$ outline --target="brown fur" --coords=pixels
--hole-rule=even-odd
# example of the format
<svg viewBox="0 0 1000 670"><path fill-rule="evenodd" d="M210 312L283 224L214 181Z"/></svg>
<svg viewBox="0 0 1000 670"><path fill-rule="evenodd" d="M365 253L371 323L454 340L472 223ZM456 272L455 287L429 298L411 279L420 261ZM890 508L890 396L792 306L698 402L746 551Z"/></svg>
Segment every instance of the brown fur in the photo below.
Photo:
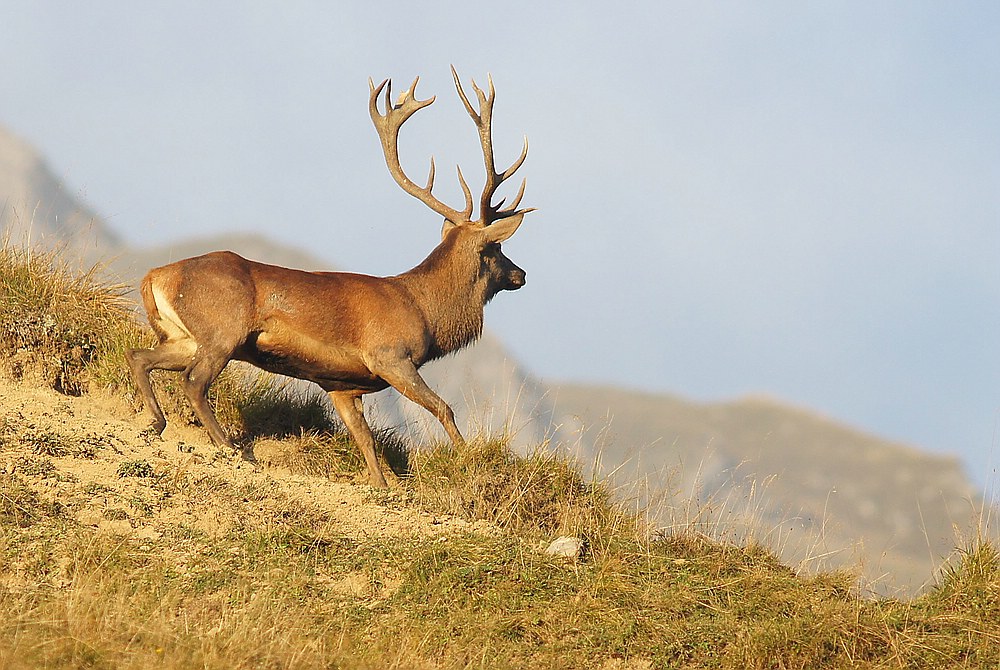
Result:
<svg viewBox="0 0 1000 670"><path fill-rule="evenodd" d="M374 462L374 449L359 406L361 395L392 386L437 416L454 442L462 441L451 410L421 379L416 370L426 362L455 351L480 337L485 303L499 291L519 288L524 282L524 272L503 255L498 244L484 241L483 231L456 226L424 262L410 271L394 277L376 277L360 274L307 272L249 261L231 252L215 252L151 270L141 282L141 295L152 326L161 343L154 349L130 351L129 363L146 407L153 414L152 430L159 434L166 423L148 380L151 369L183 370L185 391L197 415L217 445L232 447L203 396L228 360L242 360L272 372L312 381L331 394L341 415L370 464ZM369 471L374 484L385 485L378 465ZM172 311L178 324L165 314Z"/></svg>

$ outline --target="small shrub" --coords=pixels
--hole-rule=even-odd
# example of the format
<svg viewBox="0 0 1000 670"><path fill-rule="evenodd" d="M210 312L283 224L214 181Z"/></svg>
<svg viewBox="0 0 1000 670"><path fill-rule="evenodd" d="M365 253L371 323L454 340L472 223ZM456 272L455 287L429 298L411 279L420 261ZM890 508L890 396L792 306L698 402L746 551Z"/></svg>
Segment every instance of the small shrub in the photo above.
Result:
<svg viewBox="0 0 1000 670"><path fill-rule="evenodd" d="M109 508L104 510L103 517L108 520L117 521L123 520L127 521L130 517L126 511L120 508Z"/></svg>
<svg viewBox="0 0 1000 670"><path fill-rule="evenodd" d="M52 477L56 475L57 470L54 464L49 458L39 457L22 456L16 460L14 466L16 470L27 475L42 478Z"/></svg>
<svg viewBox="0 0 1000 670"><path fill-rule="evenodd" d="M119 466L116 472L117 476L121 478L129 477L142 478L154 478L156 474L152 465L144 460L123 461Z"/></svg>
<svg viewBox="0 0 1000 670"><path fill-rule="evenodd" d="M83 493L90 496L105 495L113 492L113 490L106 485L96 482L89 482L82 487Z"/></svg>
<svg viewBox="0 0 1000 670"><path fill-rule="evenodd" d="M65 456L71 453L71 448L66 439L58 434L49 431L39 430L32 430L22 434L20 440L22 444L30 449L33 454L54 457L60 457Z"/></svg>
<svg viewBox="0 0 1000 670"><path fill-rule="evenodd" d="M81 444L73 451L72 455L74 458L86 460L94 460L98 456L96 448L93 444Z"/></svg>
<svg viewBox="0 0 1000 670"><path fill-rule="evenodd" d="M0 473L0 525L11 525L17 527L28 527L35 523L41 518L39 498L18 475Z"/></svg>

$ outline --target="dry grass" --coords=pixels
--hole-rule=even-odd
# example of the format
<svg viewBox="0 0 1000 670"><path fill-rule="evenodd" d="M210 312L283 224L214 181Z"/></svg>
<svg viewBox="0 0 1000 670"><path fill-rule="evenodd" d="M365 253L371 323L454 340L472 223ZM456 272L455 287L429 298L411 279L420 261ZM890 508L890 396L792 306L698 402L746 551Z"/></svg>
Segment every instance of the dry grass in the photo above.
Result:
<svg viewBox="0 0 1000 670"><path fill-rule="evenodd" d="M235 485L224 465L210 477L166 476L129 455L54 438L42 428L9 422L0 431L5 461L0 462L0 667L9 668L585 668L980 668L1000 666L1000 557L989 541L975 542L946 570L935 590L912 602L863 599L846 572L802 577L756 544L718 542L689 524L651 538L638 515L621 510L602 483L584 479L575 463L542 449L527 458L513 455L502 441L477 438L459 450L439 446L408 453L400 488L369 500L385 510L417 507L490 525L491 531L382 539L373 535L347 536L325 515L281 497L272 485ZM0 316L5 332L0 353L7 374L75 394L95 385L127 389L120 353L148 335L131 321L116 289L70 275L38 257L4 248L0 263ZM327 478L361 468L355 451L328 426L329 414L314 403L234 370L214 397L226 422L253 438L296 442L285 467ZM38 494L67 484L57 460L95 458L116 459L115 481L127 481L132 498L110 502L104 518L118 524L139 523L144 509L183 503L193 509L212 509L224 531L212 536L181 523L161 526L152 537L99 531ZM589 541L589 550L576 560L549 557L539 547L556 534L575 534ZM83 485L86 495L110 497L111 481ZM169 378L159 383L169 396Z"/></svg>
<svg viewBox="0 0 1000 670"><path fill-rule="evenodd" d="M124 350L127 342L137 342L140 335L124 298L122 288L100 282L97 268L78 274L61 262L57 253L27 250L4 245L0 250L0 348L4 372L16 379L31 379L64 393L77 395L85 391L95 376L105 384L124 385L124 375L111 360L113 352Z"/></svg>
<svg viewBox="0 0 1000 670"><path fill-rule="evenodd" d="M572 535L583 539L591 551L599 550L620 539L641 537L647 532L638 516L629 514L612 502L612 495L602 481L585 481L578 465L567 456L548 450L544 444L527 457L515 455L508 447L505 439L478 437L459 448L443 445L415 451L410 455L412 479L408 484L419 504L429 509L473 520L484 520L526 535L539 534L546 536Z"/></svg>
<svg viewBox="0 0 1000 670"><path fill-rule="evenodd" d="M0 554L0 572L19 577L17 587L0 587L0 665L9 668L99 667L104 668L320 668L339 667L404 668L525 668L698 667L743 668L904 667L918 668L997 667L1000 589L995 550L987 544L971 549L934 592L912 603L860 600L852 587L852 577L840 572L802 579L762 548L726 546L684 533L644 543L631 541L576 562L547 557L519 532L389 542L348 538L315 515L289 508L277 522L238 523L223 537L207 537L178 527L157 540L99 535L58 515L40 514L28 525L5 518L0 523L5 549ZM247 492L214 485L210 498L235 505Z"/></svg>

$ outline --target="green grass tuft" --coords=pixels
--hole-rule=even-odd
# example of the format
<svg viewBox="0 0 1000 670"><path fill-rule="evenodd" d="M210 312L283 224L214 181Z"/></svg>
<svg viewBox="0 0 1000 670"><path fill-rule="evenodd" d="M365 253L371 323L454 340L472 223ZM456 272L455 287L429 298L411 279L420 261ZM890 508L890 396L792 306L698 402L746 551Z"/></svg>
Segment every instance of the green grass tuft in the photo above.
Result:
<svg viewBox="0 0 1000 670"><path fill-rule="evenodd" d="M518 456L511 451L505 439L476 437L457 449L447 445L437 445L430 449L414 450L410 457L412 476L411 486L418 501L427 508L473 520L484 520L518 532L539 532L545 535L574 535L582 537L595 549L604 546L614 538L632 537L642 532L639 519L626 513L613 502L610 492L602 482L585 481L577 464L568 457L541 447L528 456Z"/></svg>

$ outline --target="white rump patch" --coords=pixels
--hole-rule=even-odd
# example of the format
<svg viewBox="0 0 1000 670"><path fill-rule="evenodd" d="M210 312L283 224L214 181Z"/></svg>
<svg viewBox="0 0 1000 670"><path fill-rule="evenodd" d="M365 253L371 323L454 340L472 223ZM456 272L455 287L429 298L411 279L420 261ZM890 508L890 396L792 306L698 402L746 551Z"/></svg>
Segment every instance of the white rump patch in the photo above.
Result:
<svg viewBox="0 0 1000 670"><path fill-rule="evenodd" d="M192 345L197 346L193 336L160 289L155 284L152 288L152 295L159 315L158 324L168 336L168 341L180 341L187 340L191 341Z"/></svg>

